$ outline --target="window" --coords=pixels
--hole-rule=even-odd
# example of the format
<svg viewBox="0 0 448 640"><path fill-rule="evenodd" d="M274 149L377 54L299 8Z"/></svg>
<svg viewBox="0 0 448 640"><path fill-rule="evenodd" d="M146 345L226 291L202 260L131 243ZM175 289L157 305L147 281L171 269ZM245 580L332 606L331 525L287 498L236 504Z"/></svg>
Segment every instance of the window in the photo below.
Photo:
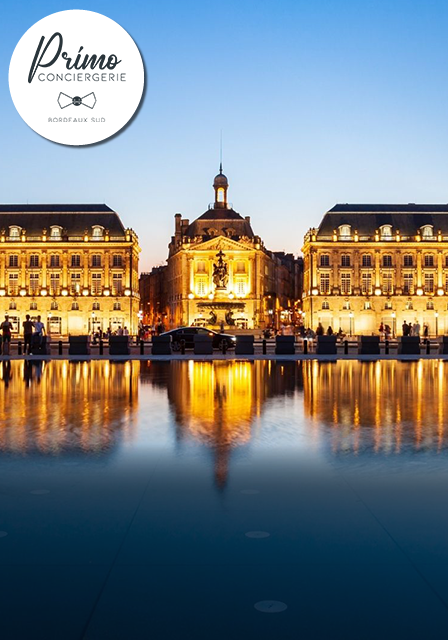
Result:
<svg viewBox="0 0 448 640"><path fill-rule="evenodd" d="M349 274L341 274L341 292L343 295L347 295L351 293L351 274L347 273Z"/></svg>
<svg viewBox="0 0 448 640"><path fill-rule="evenodd" d="M122 274L113 274L112 283L112 294L116 296L122 295L123 289Z"/></svg>
<svg viewBox="0 0 448 640"><path fill-rule="evenodd" d="M431 225L426 225L422 227L421 226L422 238L425 239L429 239L433 237L433 226Z"/></svg>
<svg viewBox="0 0 448 640"><path fill-rule="evenodd" d="M102 292L102 274L92 274L91 279L92 285L91 287L92 295L100 295Z"/></svg>
<svg viewBox="0 0 448 640"><path fill-rule="evenodd" d="M407 301L405 306L406 310L413 310L413 305L412 300L409 300Z"/></svg>
<svg viewBox="0 0 448 640"><path fill-rule="evenodd" d="M320 293L326 295L330 293L330 278L329 274L320 274Z"/></svg>
<svg viewBox="0 0 448 640"><path fill-rule="evenodd" d="M17 305L15 301L13 300L11 300L9 304L9 309L11 310L15 310L17 309Z"/></svg>
<svg viewBox="0 0 448 640"><path fill-rule="evenodd" d="M78 254L72 254L71 257L71 266L72 268L76 268L81 266L81 256Z"/></svg>
<svg viewBox="0 0 448 640"><path fill-rule="evenodd" d="M372 305L370 301L366 301L364 304L364 310L370 310L372 309Z"/></svg>
<svg viewBox="0 0 448 640"><path fill-rule="evenodd" d="M197 278L196 285L196 291L198 296L205 296L206 294L206 278Z"/></svg>
<svg viewBox="0 0 448 640"><path fill-rule="evenodd" d="M39 266L39 255L37 254L33 254L31 255L30 256L30 268L38 268Z"/></svg>
<svg viewBox="0 0 448 640"><path fill-rule="evenodd" d="M71 310L79 310L79 305L77 301L73 301L71 306Z"/></svg>
<svg viewBox="0 0 448 640"><path fill-rule="evenodd" d="M33 273L29 275L30 279L30 291L31 295L35 295L38 293L39 287L39 274L35 274Z"/></svg>
<svg viewBox="0 0 448 640"><path fill-rule="evenodd" d="M114 254L112 258L112 266L117 268L121 268L123 266L123 262L122 255L120 254ZM204 269L202 270L205 270L205 266ZM204 263L203 263L204 265L206 264Z"/></svg>
<svg viewBox="0 0 448 640"><path fill-rule="evenodd" d="M351 266L351 262L350 255L346 254L341 256L341 266L344 267L349 267Z"/></svg>
<svg viewBox="0 0 448 640"><path fill-rule="evenodd" d="M330 256L327 254L322 254L320 257L320 266L323 267L329 267L330 265Z"/></svg>
<svg viewBox="0 0 448 640"><path fill-rule="evenodd" d="M17 268L19 265L19 256L17 255L10 255L9 258L9 267L12 268Z"/></svg>
<svg viewBox="0 0 448 640"><path fill-rule="evenodd" d="M344 301L343 305L343 309L346 310L350 310L351 308L350 302L347 300L348 301Z"/></svg>
<svg viewBox="0 0 448 640"><path fill-rule="evenodd" d="M383 256L383 267L392 267L392 256L387 254Z"/></svg>
<svg viewBox="0 0 448 640"><path fill-rule="evenodd" d="M392 293L392 275L386 274L384 274L382 278L382 290L383 294L388 295Z"/></svg>
<svg viewBox="0 0 448 640"><path fill-rule="evenodd" d="M392 226L390 225L383 225L380 227L380 231L381 239L384 240L388 241L392 239Z"/></svg>
<svg viewBox="0 0 448 640"><path fill-rule="evenodd" d="M92 309L93 311L100 310L100 303L98 301L94 301L92 305Z"/></svg>
<svg viewBox="0 0 448 640"><path fill-rule="evenodd" d="M60 266L60 258L59 254L51 254L50 259L50 267L53 268L59 268Z"/></svg>
<svg viewBox="0 0 448 640"><path fill-rule="evenodd" d="M58 273L51 273L50 276L50 295L55 296L60 294L60 274Z"/></svg>
<svg viewBox="0 0 448 640"><path fill-rule="evenodd" d="M81 273L71 273L70 276L70 291L72 295L79 293L80 293L81 287Z"/></svg>
<svg viewBox="0 0 448 640"><path fill-rule="evenodd" d="M52 300L51 305L51 310L58 310L58 304L56 300Z"/></svg>
<svg viewBox="0 0 448 640"><path fill-rule="evenodd" d="M392 302L390 301L386 301L384 305L384 309L387 310L391 310L392 308Z"/></svg>
<svg viewBox="0 0 448 640"><path fill-rule="evenodd" d="M434 302L432 300L428 300L426 305L426 309L429 310L433 310L434 308Z"/></svg>
<svg viewBox="0 0 448 640"><path fill-rule="evenodd" d="M101 255L99 254L96 254L92 255L92 262L91 260L92 267L97 267L95 268L101 267Z"/></svg>
<svg viewBox="0 0 448 640"><path fill-rule="evenodd" d="M98 239L103 237L104 228L98 225L96 225L92 227L92 236L94 239Z"/></svg>
<svg viewBox="0 0 448 640"><path fill-rule="evenodd" d="M236 266L236 272L239 273L245 273L246 271L246 266L244 261L237 261ZM205 262L204 264L204 272L205 270Z"/></svg>
<svg viewBox="0 0 448 640"><path fill-rule="evenodd" d="M427 267L434 267L434 258L433 254L425 254L424 259L424 266Z"/></svg>
<svg viewBox="0 0 448 640"><path fill-rule="evenodd" d="M412 273L405 273L403 276L403 292L404 294L413 295L414 291L414 277Z"/></svg>
<svg viewBox="0 0 448 640"><path fill-rule="evenodd" d="M61 240L62 234L62 227L55 225L54 225L50 227L50 240Z"/></svg>
<svg viewBox="0 0 448 640"><path fill-rule="evenodd" d="M21 232L21 228L17 226L10 226L9 229L9 239L14 241L15 239L16 241L20 239Z"/></svg>
<svg viewBox="0 0 448 640"><path fill-rule="evenodd" d="M37 310L37 303L34 301L33 300L30 304L30 305L29 309L32 310Z"/></svg>
<svg viewBox="0 0 448 640"><path fill-rule="evenodd" d="M404 263L403 261L404 267L413 267L413 256L411 255L404 255Z"/></svg>
<svg viewBox="0 0 448 640"><path fill-rule="evenodd" d="M246 283L244 279L240 278L236 280L236 295L239 296L244 296L246 293Z"/></svg>
<svg viewBox="0 0 448 640"><path fill-rule="evenodd" d="M18 293L18 279L19 277L17 273L9 273L8 278L8 295L12 296L16 296Z"/></svg>
<svg viewBox="0 0 448 640"><path fill-rule="evenodd" d="M119 302L115 302L113 306L113 310L121 310L121 303Z"/></svg>
<svg viewBox="0 0 448 640"><path fill-rule="evenodd" d="M349 225L343 225L339 226L339 237L342 239L350 239L351 235L351 226Z"/></svg>
<svg viewBox="0 0 448 640"><path fill-rule="evenodd" d="M434 292L434 274L432 273L426 273L424 279L424 289L425 293L429 294Z"/></svg>
<svg viewBox="0 0 448 640"><path fill-rule="evenodd" d="M372 256L369 254L365 254L363 255L362 256L362 267L371 267L372 265Z"/></svg>
<svg viewBox="0 0 448 640"><path fill-rule="evenodd" d="M370 273L362 273L361 286L362 294L369 295L371 295L372 291L372 274Z"/></svg>
<svg viewBox="0 0 448 640"><path fill-rule="evenodd" d="M329 310L330 308L329 302L327 301L323 301L322 306L322 310Z"/></svg>

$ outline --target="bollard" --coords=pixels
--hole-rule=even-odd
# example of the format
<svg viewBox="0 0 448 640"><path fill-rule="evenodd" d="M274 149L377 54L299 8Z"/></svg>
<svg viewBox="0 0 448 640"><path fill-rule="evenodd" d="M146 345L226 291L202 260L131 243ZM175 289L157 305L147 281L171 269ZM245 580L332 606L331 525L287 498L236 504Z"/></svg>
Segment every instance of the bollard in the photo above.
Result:
<svg viewBox="0 0 448 640"><path fill-rule="evenodd" d="M18 343L18 355L22 355L22 343L20 340Z"/></svg>
<svg viewBox="0 0 448 640"><path fill-rule="evenodd" d="M308 354L308 343L307 339L303 339L303 354L306 355Z"/></svg>
<svg viewBox="0 0 448 640"><path fill-rule="evenodd" d="M386 340L385 343L385 354L388 355L389 355L389 340Z"/></svg>
<svg viewBox="0 0 448 640"><path fill-rule="evenodd" d="M142 339L140 339L140 355L144 355L144 340Z"/></svg>
<svg viewBox="0 0 448 640"><path fill-rule="evenodd" d="M429 355L430 355L430 341L427 337L426 342L426 354Z"/></svg>
<svg viewBox="0 0 448 640"><path fill-rule="evenodd" d="M181 339L180 344L181 350L181 354L184 355L185 355L185 339Z"/></svg>
<svg viewBox="0 0 448 640"><path fill-rule="evenodd" d="M263 355L266 355L267 353L267 343L266 339L263 339L262 344L262 351Z"/></svg>
<svg viewBox="0 0 448 640"><path fill-rule="evenodd" d="M348 355L348 340L345 340L344 343L344 354Z"/></svg>
<svg viewBox="0 0 448 640"><path fill-rule="evenodd" d="M59 340L58 345L58 353L59 355L63 355L63 345L62 340Z"/></svg>
<svg viewBox="0 0 448 640"><path fill-rule="evenodd" d="M104 353L104 343L102 339L100 339L99 344L99 355L103 355Z"/></svg>
<svg viewBox="0 0 448 640"><path fill-rule="evenodd" d="M227 340L223 340L222 343L222 354L225 355L227 351Z"/></svg>

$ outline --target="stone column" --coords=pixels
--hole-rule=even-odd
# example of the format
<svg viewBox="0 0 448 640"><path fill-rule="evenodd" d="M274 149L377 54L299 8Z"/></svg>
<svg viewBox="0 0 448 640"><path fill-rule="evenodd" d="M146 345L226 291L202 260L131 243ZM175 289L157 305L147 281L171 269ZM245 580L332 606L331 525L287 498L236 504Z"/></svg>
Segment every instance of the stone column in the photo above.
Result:
<svg viewBox="0 0 448 640"><path fill-rule="evenodd" d="M64 250L62 254L62 286L63 288L67 288L68 284L68 254L67 250Z"/></svg>
<svg viewBox="0 0 448 640"><path fill-rule="evenodd" d="M85 288L89 288L89 251L85 249L82 258L83 256L83 287Z"/></svg>
<svg viewBox="0 0 448 640"><path fill-rule="evenodd" d="M48 255L46 251L43 251L41 257L41 287L43 288L47 288L47 259Z"/></svg>
<svg viewBox="0 0 448 640"><path fill-rule="evenodd" d="M6 286L6 252L2 251L0 255L0 287L5 288Z"/></svg>
<svg viewBox="0 0 448 640"><path fill-rule="evenodd" d="M417 287L421 287L422 285L422 251L418 249L417 254Z"/></svg>

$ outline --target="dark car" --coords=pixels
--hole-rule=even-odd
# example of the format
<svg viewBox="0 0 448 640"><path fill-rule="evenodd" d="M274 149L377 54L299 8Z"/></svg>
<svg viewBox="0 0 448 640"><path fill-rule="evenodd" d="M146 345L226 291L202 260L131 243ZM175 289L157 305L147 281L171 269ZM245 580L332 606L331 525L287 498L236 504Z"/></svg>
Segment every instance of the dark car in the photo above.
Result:
<svg viewBox="0 0 448 640"><path fill-rule="evenodd" d="M175 352L181 349L181 341L184 340L186 348L194 348L194 336L199 334L212 336L213 348L222 349L224 342L227 348L231 348L235 346L236 340L235 336L218 332L202 327L179 327L181 328L171 330L160 335L168 336L167 335L171 336L172 348Z"/></svg>

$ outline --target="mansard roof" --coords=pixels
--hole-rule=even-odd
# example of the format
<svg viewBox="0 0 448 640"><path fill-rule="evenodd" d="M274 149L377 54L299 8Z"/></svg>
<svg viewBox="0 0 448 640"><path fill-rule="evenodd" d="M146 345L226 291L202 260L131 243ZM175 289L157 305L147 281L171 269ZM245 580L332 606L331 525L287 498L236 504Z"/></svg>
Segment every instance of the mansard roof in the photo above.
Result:
<svg viewBox="0 0 448 640"><path fill-rule="evenodd" d="M82 235L86 229L90 230L92 226L99 225L109 230L111 236L124 236L125 230L118 214L105 204L0 204L0 229L7 229L11 226L16 225L26 230L28 236L41 234L44 227L48 230L52 225L62 227L69 236L75 236Z"/></svg>
<svg viewBox="0 0 448 640"><path fill-rule="evenodd" d="M232 208L217 208L209 209L187 227L186 234L192 238L199 236L206 238L221 235L236 238L245 236L251 238L255 237L248 217L244 218Z"/></svg>

